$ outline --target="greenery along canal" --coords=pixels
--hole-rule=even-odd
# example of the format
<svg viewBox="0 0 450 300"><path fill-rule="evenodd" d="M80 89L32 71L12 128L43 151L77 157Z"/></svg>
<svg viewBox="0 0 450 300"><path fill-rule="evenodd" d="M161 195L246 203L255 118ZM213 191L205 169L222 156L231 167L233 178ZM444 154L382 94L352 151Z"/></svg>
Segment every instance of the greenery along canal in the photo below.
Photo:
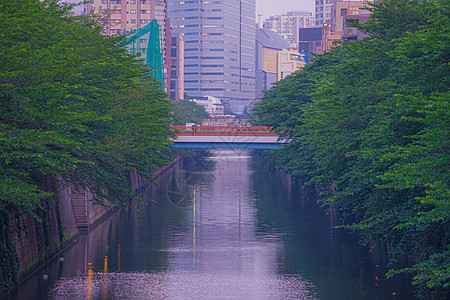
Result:
<svg viewBox="0 0 450 300"><path fill-rule="evenodd" d="M369 36L364 40L344 41L342 45L315 57L312 64L275 84L255 106L260 125L271 126L279 133L287 136L292 142L280 151L272 152L265 156L265 165L286 173L299 185L326 188L332 185L334 192L324 202L340 212L340 223L350 230L357 231L365 242L385 243L389 250L391 275L408 273L412 275L420 298L429 299L450 299L450 293L450 98L450 2L446 0L389 0L370 5L372 13L367 23L349 22ZM408 263L401 263L407 257Z"/></svg>
<svg viewBox="0 0 450 300"><path fill-rule="evenodd" d="M37 274L25 283L11 299L259 299L409 299L413 296L407 280L385 280L382 254L359 245L355 237L342 230L334 229L334 218L315 203L317 199L307 197L284 175L271 175L258 168L249 150L215 150L202 156L183 160L159 179L159 187L147 187L140 195L155 201L126 210L121 210L103 223L87 236L82 236L76 245Z"/></svg>

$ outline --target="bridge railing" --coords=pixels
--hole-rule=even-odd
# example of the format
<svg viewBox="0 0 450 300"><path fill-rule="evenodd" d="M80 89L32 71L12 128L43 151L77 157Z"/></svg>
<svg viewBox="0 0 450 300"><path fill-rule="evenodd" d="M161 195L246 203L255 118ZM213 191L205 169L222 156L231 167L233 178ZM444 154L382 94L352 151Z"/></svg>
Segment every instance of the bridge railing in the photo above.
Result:
<svg viewBox="0 0 450 300"><path fill-rule="evenodd" d="M203 126L172 126L178 136L277 136L279 135L271 131L271 127L261 126Z"/></svg>

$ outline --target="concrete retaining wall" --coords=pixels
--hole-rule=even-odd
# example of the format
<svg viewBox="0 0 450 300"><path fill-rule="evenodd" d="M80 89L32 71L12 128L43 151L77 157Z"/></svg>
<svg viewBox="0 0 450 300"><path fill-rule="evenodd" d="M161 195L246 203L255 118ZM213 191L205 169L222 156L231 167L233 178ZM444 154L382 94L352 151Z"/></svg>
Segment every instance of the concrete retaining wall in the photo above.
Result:
<svg viewBox="0 0 450 300"><path fill-rule="evenodd" d="M90 192L83 190L79 190L58 184L57 191L53 197L46 202L40 216L42 222L39 222L29 214L24 212L17 212L10 215L8 220L10 237L12 246L15 250L17 256L19 279L22 280L60 251L66 244L71 242L80 233L87 233L119 208L111 204L103 205L96 204L92 201L93 197ZM134 192L150 183L134 171L130 173L130 182ZM173 165L174 164L159 168L153 172L157 176L163 173ZM0 286L0 295L5 292L4 287ZM180 159L179 157L173 160L173 164Z"/></svg>

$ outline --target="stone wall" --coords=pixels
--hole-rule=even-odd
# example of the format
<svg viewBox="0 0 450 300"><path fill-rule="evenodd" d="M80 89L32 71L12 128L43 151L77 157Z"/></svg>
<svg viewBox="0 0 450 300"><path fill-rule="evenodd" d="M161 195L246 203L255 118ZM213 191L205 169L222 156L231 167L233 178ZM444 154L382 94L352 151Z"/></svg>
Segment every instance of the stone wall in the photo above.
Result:
<svg viewBox="0 0 450 300"><path fill-rule="evenodd" d="M43 203L43 208L38 215L39 221L30 214L23 212L17 212L9 216L8 224L9 226L11 243L16 252L18 269L18 277L23 278L41 264L47 261L53 255L59 251L65 244L73 239L78 234L78 230L76 221L70 201L69 194L67 188L59 188L58 191L54 196Z"/></svg>
<svg viewBox="0 0 450 300"><path fill-rule="evenodd" d="M10 270L1 270L6 266L0 265L0 276L10 278L0 278L0 296L7 291L16 280L22 280L60 251L66 244L71 242L80 233L87 233L119 208L111 204L101 205L95 204L91 193L84 190L78 190L55 182L53 185L56 192L53 197L44 202L44 206L38 216L41 220L37 220L29 213L17 211L2 219L2 230L0 237L4 237L5 233L8 241L0 241L0 253L12 253L7 266ZM130 172L130 182L134 192L151 182L144 179L136 172ZM162 174L174 164L159 168L153 172L157 176ZM173 164L180 159L179 157L174 159Z"/></svg>

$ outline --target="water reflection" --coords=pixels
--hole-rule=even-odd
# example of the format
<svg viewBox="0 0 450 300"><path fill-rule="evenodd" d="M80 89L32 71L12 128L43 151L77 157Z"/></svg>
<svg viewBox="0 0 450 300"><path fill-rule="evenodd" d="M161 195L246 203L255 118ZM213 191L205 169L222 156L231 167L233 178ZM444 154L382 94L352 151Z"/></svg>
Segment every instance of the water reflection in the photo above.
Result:
<svg viewBox="0 0 450 300"><path fill-rule="evenodd" d="M408 289L384 279L384 270L380 270L377 257L358 245L354 237L333 229L333 220L313 201L308 201L298 188L292 186L288 177L279 175L269 175L255 169L251 163L251 153L245 150L217 150L183 161L160 178L158 187L148 187L142 191L142 196L156 201L146 205L137 205L131 209L119 211L87 236L82 236L79 242L64 255L64 262L54 262L25 284L12 299L307 299L394 299L391 293L396 292L396 299L409 299ZM42 280L42 274L49 274L48 280Z"/></svg>

